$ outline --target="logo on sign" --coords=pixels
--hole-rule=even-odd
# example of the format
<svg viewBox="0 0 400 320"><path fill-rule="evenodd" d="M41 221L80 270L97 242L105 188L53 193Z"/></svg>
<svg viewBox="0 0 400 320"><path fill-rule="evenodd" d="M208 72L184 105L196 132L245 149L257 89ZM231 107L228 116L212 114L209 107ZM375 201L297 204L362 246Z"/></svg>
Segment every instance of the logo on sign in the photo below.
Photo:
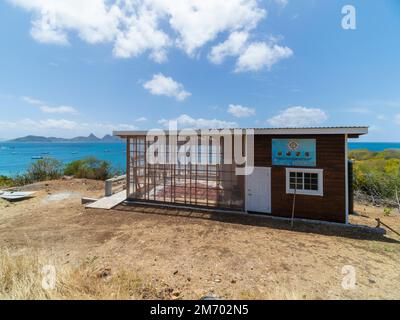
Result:
<svg viewBox="0 0 400 320"><path fill-rule="evenodd" d="M288 144L288 148L293 151L295 151L299 148L299 144L295 141L290 141Z"/></svg>

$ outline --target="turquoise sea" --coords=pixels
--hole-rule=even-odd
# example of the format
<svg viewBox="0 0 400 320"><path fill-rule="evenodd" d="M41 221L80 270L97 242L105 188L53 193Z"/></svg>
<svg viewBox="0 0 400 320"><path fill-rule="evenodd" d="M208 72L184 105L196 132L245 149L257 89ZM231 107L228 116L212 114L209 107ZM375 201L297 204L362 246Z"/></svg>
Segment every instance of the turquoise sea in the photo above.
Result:
<svg viewBox="0 0 400 320"><path fill-rule="evenodd" d="M71 161L81 159L88 156L94 156L100 159L110 161L114 168L118 169L125 173L126 157L126 145L123 143L16 143L0 142L0 175L13 176L24 173L29 164L36 160L31 157L51 157L67 163ZM400 149L400 143L362 143L358 142L349 144L350 150L361 149L368 149L372 151L381 151L387 149Z"/></svg>
<svg viewBox="0 0 400 320"><path fill-rule="evenodd" d="M110 161L113 167L125 172L126 158L126 143L14 143L0 142L0 175L13 176L24 173L30 163L36 161L31 157L49 157L57 159L65 163L84 158L90 156L94 156L99 159Z"/></svg>

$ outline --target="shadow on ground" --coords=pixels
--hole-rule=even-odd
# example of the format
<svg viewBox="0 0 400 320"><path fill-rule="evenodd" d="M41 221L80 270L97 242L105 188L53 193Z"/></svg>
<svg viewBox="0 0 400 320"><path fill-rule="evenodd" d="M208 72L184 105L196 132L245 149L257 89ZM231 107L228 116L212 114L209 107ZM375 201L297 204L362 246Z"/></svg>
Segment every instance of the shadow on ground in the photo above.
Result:
<svg viewBox="0 0 400 320"><path fill-rule="evenodd" d="M129 213L151 214L200 219L211 220L226 223L237 224L258 227L271 228L279 230L284 230L296 232L319 234L319 235L343 237L354 239L373 241L379 241L389 243L400 243L400 241L372 231L373 228L360 228L330 224L326 224L315 222L295 221L293 229L289 220L276 219L268 216L263 216L239 213L235 213L219 211L207 211L196 209L162 207L161 205L125 204L121 204L112 209Z"/></svg>

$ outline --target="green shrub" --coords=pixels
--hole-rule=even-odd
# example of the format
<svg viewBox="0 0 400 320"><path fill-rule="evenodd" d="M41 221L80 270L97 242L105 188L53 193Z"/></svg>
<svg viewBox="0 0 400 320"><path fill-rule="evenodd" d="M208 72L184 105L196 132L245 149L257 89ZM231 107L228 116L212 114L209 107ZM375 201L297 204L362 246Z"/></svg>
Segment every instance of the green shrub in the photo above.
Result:
<svg viewBox="0 0 400 320"><path fill-rule="evenodd" d="M94 157L89 157L81 160L77 160L67 164L63 174L73 176L77 178L83 178L101 180L105 180L109 178L113 175L110 163L106 161L100 160Z"/></svg>
<svg viewBox="0 0 400 320"><path fill-rule="evenodd" d="M13 179L6 176L4 176L0 175L0 187L11 187L15 184L14 183Z"/></svg>
<svg viewBox="0 0 400 320"><path fill-rule="evenodd" d="M396 192L400 192L400 160L398 157L400 156L400 152L395 150L384 150L386 151L375 153L369 153L369 158L367 157L367 153L360 152L353 156L363 160L354 161L354 189L377 198L380 199L396 199Z"/></svg>
<svg viewBox="0 0 400 320"><path fill-rule="evenodd" d="M63 163L58 160L51 158L45 158L36 161L29 166L26 174L30 177L35 181L41 181L57 179L61 177L63 170Z"/></svg>
<svg viewBox="0 0 400 320"><path fill-rule="evenodd" d="M12 178L0 176L0 186L4 186L8 187L15 186L21 186L41 181L52 180L59 179L63 174L73 176L77 178L83 178L99 180L105 180L119 173L113 170L109 162L97 159L94 157L90 157L85 159L74 161L68 164L64 167L63 163L55 159L49 158L40 159L30 165L26 172L26 173L18 175Z"/></svg>
<svg viewBox="0 0 400 320"><path fill-rule="evenodd" d="M363 160L380 159L387 159L385 160L394 159L400 159L400 150L396 149L389 149L379 152L372 151L365 149L362 149L358 150L354 150L349 152L349 158L355 160L359 161Z"/></svg>
<svg viewBox="0 0 400 320"><path fill-rule="evenodd" d="M378 153L377 152L373 152L365 149L361 149L359 150L354 150L349 152L349 158L355 160L365 160L374 158Z"/></svg>
<svg viewBox="0 0 400 320"><path fill-rule="evenodd" d="M15 185L19 186L24 185L30 184L36 182L57 179L61 177L63 173L63 164L58 160L51 158L45 158L36 161L29 166L26 173L18 175L12 179Z"/></svg>
<svg viewBox="0 0 400 320"><path fill-rule="evenodd" d="M376 157L387 159L400 159L400 150L394 149L388 149L378 153Z"/></svg>

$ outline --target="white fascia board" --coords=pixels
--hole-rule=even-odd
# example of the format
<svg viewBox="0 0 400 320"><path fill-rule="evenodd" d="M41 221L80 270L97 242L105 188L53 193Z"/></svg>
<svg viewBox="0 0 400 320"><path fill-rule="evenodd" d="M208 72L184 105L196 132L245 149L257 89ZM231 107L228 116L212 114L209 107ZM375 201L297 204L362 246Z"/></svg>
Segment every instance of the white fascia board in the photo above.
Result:
<svg viewBox="0 0 400 320"><path fill-rule="evenodd" d="M253 130L255 135L342 135L363 135L368 133L368 127L333 127L331 128L327 127L325 128L261 128L249 129ZM145 136L152 131L139 130L137 131L114 131L113 134L115 136ZM165 129L165 135L172 134L178 134L180 131L169 132ZM192 132L200 133L200 130L193 130ZM234 129L227 129L233 132ZM238 129L241 130L247 130L245 129Z"/></svg>
<svg viewBox="0 0 400 320"><path fill-rule="evenodd" d="M261 135L320 135L318 134L324 135L328 135L345 134L350 135L354 134L359 135L368 134L368 127L335 127L333 128L276 128L268 129L270 128L262 129L256 129L254 134Z"/></svg>

